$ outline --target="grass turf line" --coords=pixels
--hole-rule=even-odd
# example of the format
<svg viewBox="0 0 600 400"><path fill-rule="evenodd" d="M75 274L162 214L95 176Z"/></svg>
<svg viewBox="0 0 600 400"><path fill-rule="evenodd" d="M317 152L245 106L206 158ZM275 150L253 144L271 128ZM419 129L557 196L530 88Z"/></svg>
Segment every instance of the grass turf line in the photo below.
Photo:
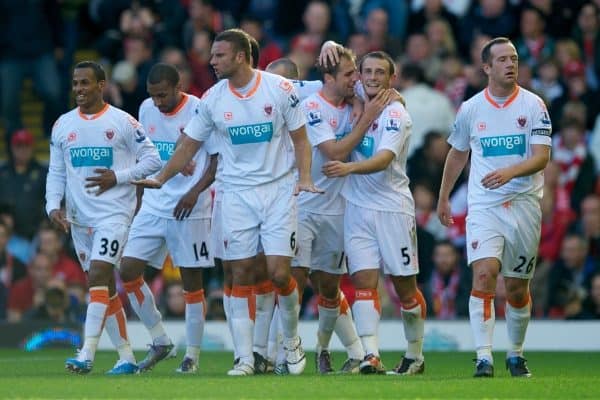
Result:
<svg viewBox="0 0 600 400"><path fill-rule="evenodd" d="M64 361L74 353L62 350L45 350L29 353L19 350L0 350L0 398L60 398L77 399L86 398L177 399L182 398L223 399L351 399L357 400L414 398L425 399L513 399L517 398L572 399L600 399L600 353L531 352L526 355L534 377L530 379L511 378L504 367L504 354L496 353L496 376L492 379L472 379L474 366L472 353L441 353L433 352L426 354L426 370L424 375L411 377L387 376L350 376L346 375L320 376L314 373L314 356L310 353L304 375L281 377L271 375L250 377L227 377L225 374L232 364L232 354L220 352L205 352L201 354L199 374L181 375L174 373L182 356L159 363L153 371L142 375L111 377L103 374L116 362L116 352L99 352L92 373L86 376L71 375L64 370ZM390 370L400 358L401 353L383 353L382 360ZM339 369L345 358L342 353L334 353L334 366ZM139 361L144 353L136 353Z"/></svg>

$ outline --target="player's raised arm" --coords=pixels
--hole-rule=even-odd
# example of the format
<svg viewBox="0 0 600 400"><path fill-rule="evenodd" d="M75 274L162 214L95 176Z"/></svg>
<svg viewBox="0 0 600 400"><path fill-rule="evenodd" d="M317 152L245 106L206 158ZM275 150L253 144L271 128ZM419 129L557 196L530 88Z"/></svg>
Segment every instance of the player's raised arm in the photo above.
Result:
<svg viewBox="0 0 600 400"><path fill-rule="evenodd" d="M156 177L132 181L133 184L148 188L160 188L166 182L182 170L192 159L203 143L202 141L198 141L184 134L180 142L172 156L164 167Z"/></svg>

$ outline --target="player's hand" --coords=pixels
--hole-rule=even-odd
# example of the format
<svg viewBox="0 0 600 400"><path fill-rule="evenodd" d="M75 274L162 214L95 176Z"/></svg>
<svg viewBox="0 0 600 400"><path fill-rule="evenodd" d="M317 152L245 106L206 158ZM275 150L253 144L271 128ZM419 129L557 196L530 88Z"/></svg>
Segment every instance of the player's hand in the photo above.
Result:
<svg viewBox="0 0 600 400"><path fill-rule="evenodd" d="M113 187L117 184L117 180L114 171L106 168L96 168L93 172L99 175L87 177L86 180L88 183L84 186L89 189L89 192L93 192L92 188L98 188L95 192L96 196L98 196Z"/></svg>
<svg viewBox="0 0 600 400"><path fill-rule="evenodd" d="M64 211L60 209L54 209L56 210L52 210L49 214L49 217L52 223L54 224L66 233L68 233L70 228L70 223L67 221L66 216Z"/></svg>
<svg viewBox="0 0 600 400"><path fill-rule="evenodd" d="M340 161L329 161L324 164L322 168L322 172L329 178L340 177L348 176L351 172L351 168L349 163L345 163Z"/></svg>
<svg viewBox="0 0 600 400"><path fill-rule="evenodd" d="M512 179L510 172L506 169L498 169L487 174L481 181L482 185L486 188L491 190L496 189L502 186L508 182Z"/></svg>
<svg viewBox="0 0 600 400"><path fill-rule="evenodd" d="M184 176L191 176L194 174L197 163L193 160L192 160L179 172Z"/></svg>
<svg viewBox="0 0 600 400"><path fill-rule="evenodd" d="M399 102L405 107L406 107L406 102L404 98L396 89L393 88L389 90L391 91L390 102L398 101Z"/></svg>
<svg viewBox="0 0 600 400"><path fill-rule="evenodd" d="M318 59L319 64L323 66L334 66L338 64L340 60L338 51L343 47L331 40L324 43L321 49Z"/></svg>
<svg viewBox="0 0 600 400"><path fill-rule="evenodd" d="M297 182L295 187L294 194L296 196L301 192L317 193L321 194L324 193L324 190L317 188L311 180L307 181L299 181Z"/></svg>
<svg viewBox="0 0 600 400"><path fill-rule="evenodd" d="M151 189L159 189L162 187L162 183L156 179L154 178L145 178L147 179L134 180L130 183L139 187Z"/></svg>
<svg viewBox="0 0 600 400"><path fill-rule="evenodd" d="M374 122L389 103L391 98L392 92L388 89L382 90L373 98L365 103L365 106L363 114L366 119L370 122Z"/></svg>
<svg viewBox="0 0 600 400"><path fill-rule="evenodd" d="M440 221L443 225L447 227L453 224L454 222L451 212L450 204L448 200L438 199L437 211L438 217Z"/></svg>
<svg viewBox="0 0 600 400"><path fill-rule="evenodd" d="M200 194L193 190L190 190L180 199L175 208L173 214L176 219L180 221L190 216L191 213L197 201L199 195Z"/></svg>

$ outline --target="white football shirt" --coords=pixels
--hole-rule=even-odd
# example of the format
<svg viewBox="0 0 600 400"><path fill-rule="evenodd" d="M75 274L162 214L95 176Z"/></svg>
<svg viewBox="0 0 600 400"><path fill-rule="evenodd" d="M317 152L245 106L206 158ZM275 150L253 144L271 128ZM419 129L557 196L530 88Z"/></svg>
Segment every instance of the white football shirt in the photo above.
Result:
<svg viewBox="0 0 600 400"><path fill-rule="evenodd" d="M307 135L312 147L312 158L311 175L316 186L326 192L321 194L301 192L298 197L298 207L316 214L333 215L343 215L345 206L344 199L340 194L345 178L327 178L322 172L323 165L330 160L320 151L318 146L325 141L340 139L351 131L350 117L351 107L345 104L339 107L331 103L324 98L321 92L311 95L301 103L307 120Z"/></svg>
<svg viewBox="0 0 600 400"><path fill-rule="evenodd" d="M184 130L187 135L198 141L206 141L214 134L223 136L220 146L223 163L223 168L220 180L224 191L234 191L247 189L254 186L272 182L291 173L295 163L295 157L293 145L289 132L301 128L306 122L300 107L300 101L292 84L287 80L277 75L255 70L256 76L254 86L243 96L225 79L220 81L207 91L201 100L194 116Z"/></svg>
<svg viewBox="0 0 600 400"><path fill-rule="evenodd" d="M147 138L143 127L136 119L122 110L107 104L100 112L91 116L80 114L79 107L65 114L58 119L53 128L50 146L50 161L46 189L46 208L47 212L60 208L61 201L64 195L66 202L67 218L71 223L84 226L93 227L108 223L130 224L136 205L135 186L131 184L132 180L141 179L159 170L161 165L158 153L151 141ZM86 178L99 175L94 170L99 168L107 168L114 171L117 179L117 185L98 196L95 193L96 189L86 188Z"/></svg>
<svg viewBox="0 0 600 400"><path fill-rule="evenodd" d="M380 211L395 212L400 212L414 216L414 201L409 188L409 180L406 174L406 162L412 123L409 115L400 102L393 102L384 109L368 130L359 146L351 154L351 161L356 162L368 159L384 149L394 152L394 158L386 169L372 174L351 174L347 179L342 192L347 201L351 202L361 207Z"/></svg>
<svg viewBox="0 0 600 400"><path fill-rule="evenodd" d="M458 112L448 143L459 151L471 150L471 164L468 187L468 210L484 209L509 201L520 195L541 199L544 180L542 171L529 176L515 178L497 189L487 189L480 183L484 176L493 171L522 162L531 156L531 145L536 144L551 146L552 127L545 104L538 96L518 86L515 92L500 106L490 95L487 88L462 104Z"/></svg>
<svg viewBox="0 0 600 400"><path fill-rule="evenodd" d="M171 113L162 113L153 103L151 98L146 99L139 108L139 120L146 129L147 134L158 150L163 166L168 162L175 150L176 143L187 124L194 114L200 100L193 95L183 94L182 100ZM196 163L196 167L192 176L185 176L179 173L165 183L161 189L148 189L144 191L142 207L152 214L160 217L174 219L173 211L179 201L198 181L203 175L208 165L209 156L205 148L200 148L193 159ZM210 217L211 198L209 189L200 194L189 218L193 219Z"/></svg>

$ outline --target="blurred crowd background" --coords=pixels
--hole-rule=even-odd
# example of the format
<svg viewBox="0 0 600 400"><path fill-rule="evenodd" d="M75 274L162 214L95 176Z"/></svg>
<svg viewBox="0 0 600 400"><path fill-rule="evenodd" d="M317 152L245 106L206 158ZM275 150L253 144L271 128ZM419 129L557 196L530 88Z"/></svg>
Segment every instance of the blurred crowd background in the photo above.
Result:
<svg viewBox="0 0 600 400"><path fill-rule="evenodd" d="M321 79L314 66L321 44L330 38L352 49L359 58L371 50L386 50L397 62L397 77L392 84L403 94L414 123L407 167L416 204L421 272L418 281L427 298L430 317L441 319L467 318L471 276L465 260L466 175L459 180L451 199L455 223L449 230L441 225L434 211L445 157L449 149L446 140L460 103L484 88L487 81L481 67L480 48L491 37L506 36L513 40L519 53L519 85L540 95L548 106L553 125L553 157L545 172L542 237L532 288L534 317L557 319L599 319L600 311L600 1L571 0L332 0L328 1L238 0L0 0L0 133L4 139L0 145L0 293L0 321L49 320L60 322L78 322L85 316L85 275L81 272L69 238L49 225L44 212L45 179L47 170L48 140L54 120L73 106L70 90L72 64L83 59L100 60L110 74L105 100L137 117L139 104L146 98L145 83L149 69L157 60L173 64L181 71L183 91L199 96L217 81L209 64L211 43L218 31L238 26L256 38L261 46L259 68L284 55L298 63L301 79ZM162 271L149 269L146 274L166 319L183 319L185 306L178 272L168 260ZM206 270L208 319L223 319L221 270ZM400 301L381 289L383 317L400 317ZM303 299L302 318L316 318L316 301L309 288ZM503 317L504 302L501 280L496 301L496 316ZM351 285L346 278L343 284L347 297L352 300ZM382 278L381 286L391 286Z"/></svg>

